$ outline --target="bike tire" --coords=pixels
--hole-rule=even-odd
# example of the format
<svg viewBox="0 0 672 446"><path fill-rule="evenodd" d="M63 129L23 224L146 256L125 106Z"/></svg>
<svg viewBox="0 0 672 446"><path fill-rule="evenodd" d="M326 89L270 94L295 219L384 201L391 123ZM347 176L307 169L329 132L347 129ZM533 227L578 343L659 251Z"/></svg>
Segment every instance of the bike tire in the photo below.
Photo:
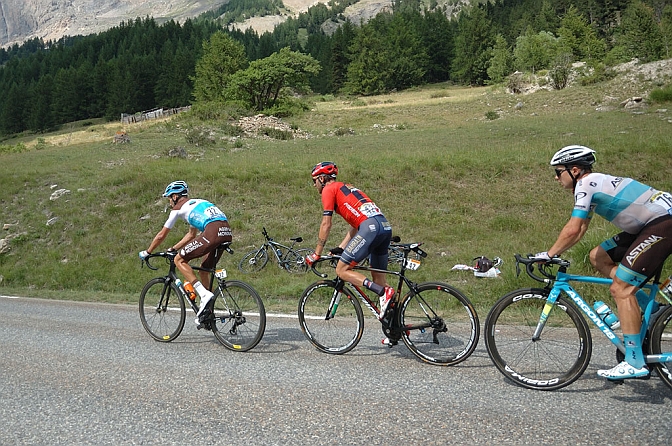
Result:
<svg viewBox="0 0 672 446"><path fill-rule="evenodd" d="M300 299L298 309L298 318L302 330L307 339L320 351L330 354L344 354L353 349L360 342L364 329L364 318L361 305L351 290L346 287L343 288L339 303L332 317L327 319L327 315L335 290L335 280L321 280L310 285L303 293Z"/></svg>
<svg viewBox="0 0 672 446"><path fill-rule="evenodd" d="M146 284L141 292L139 300L139 309L140 319L143 327L150 336L157 341L162 342L170 342L177 338L183 330L186 318L185 302L179 293L179 290L173 282L167 282L167 278L156 278L151 280Z"/></svg>
<svg viewBox="0 0 672 446"><path fill-rule="evenodd" d="M480 328L477 312L468 298L461 292L448 284L437 282L426 282L418 285L417 292L410 292L402 299L399 315L399 326L403 327L401 337L405 344L413 354L423 361L431 364L445 366L458 364L468 358L475 350L479 340Z"/></svg>
<svg viewBox="0 0 672 446"><path fill-rule="evenodd" d="M658 354L672 352L672 306L668 306L657 318L650 332L649 351L652 354ZM656 371L658 375L667 386L672 388L672 362L650 363Z"/></svg>
<svg viewBox="0 0 672 446"><path fill-rule="evenodd" d="M229 350L241 352L249 351L259 343L264 335L266 324L266 314L262 299L252 286L244 282L231 280L224 282L215 290L213 333L218 341Z"/></svg>
<svg viewBox="0 0 672 446"><path fill-rule="evenodd" d="M263 247L261 248L250 252L245 255L241 260L238 265L240 271L247 274L257 272L265 267L269 259L267 251Z"/></svg>
<svg viewBox="0 0 672 446"><path fill-rule="evenodd" d="M563 388L578 379L588 366L592 351L592 340L588 324L576 308L564 296L559 296L555 305L548 316L539 340L532 339L549 294L549 289L528 288L516 290L499 299L489 312L484 325L484 331L487 352L497 369L508 379L517 385L525 388L548 391Z"/></svg>
<svg viewBox="0 0 672 446"><path fill-rule="evenodd" d="M305 261L305 257L309 255L315 251L311 250L313 249L303 248L302 249L290 250L287 254L283 262L283 264L286 270L291 273L304 273L308 271L308 266Z"/></svg>

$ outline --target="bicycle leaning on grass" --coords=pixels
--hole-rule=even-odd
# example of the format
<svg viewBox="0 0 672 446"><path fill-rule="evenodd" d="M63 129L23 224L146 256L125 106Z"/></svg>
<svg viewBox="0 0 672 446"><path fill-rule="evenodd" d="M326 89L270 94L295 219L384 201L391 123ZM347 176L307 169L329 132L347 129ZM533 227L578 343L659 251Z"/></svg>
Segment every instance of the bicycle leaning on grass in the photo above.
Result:
<svg viewBox="0 0 672 446"><path fill-rule="evenodd" d="M415 283L406 277L406 270L417 270L421 264L419 260L408 258L411 251L422 257L428 256L420 247L420 243L395 244L405 255L399 271L382 270L359 265L355 270L382 272L398 278L396 293L381 322L383 331L391 347L401 339L411 352L425 362L438 365L453 365L463 361L476 349L480 329L477 313L468 298L458 290L447 284L440 282ZM364 317L360 302L378 319L378 295L371 299L363 289L337 278L317 281L306 288L299 301L298 315L301 328L308 340L320 351L331 354L343 354L353 349L361 339L364 327ZM326 279L327 274L321 273L314 268L321 262L338 262L339 256L321 256L310 268L317 275ZM400 298L404 286L409 290Z"/></svg>
<svg viewBox="0 0 672 446"><path fill-rule="evenodd" d="M596 326L617 348L617 359L620 363L624 359L625 348L622 340L568 282L576 282L607 285L611 284L612 279L568 274L569 261L557 257L543 263L515 254L518 274L522 263L530 277L545 284L545 288L525 288L512 291L498 300L489 312L484 325L486 348L491 359L500 372L515 384L529 389L554 390L567 386L577 380L587 368L592 352L592 339L589 326L582 314ZM651 281L641 288L650 294L651 300L643 312L642 331L643 347L646 362L656 370L658 375L668 386L672 387L672 305L661 305L658 311L652 315L655 298L660 289L659 284L662 266ZM536 262L539 275L534 272ZM554 274L554 267L559 270Z"/></svg>
<svg viewBox="0 0 672 446"><path fill-rule="evenodd" d="M248 351L257 345L263 336L266 324L266 317L263 302L252 286L242 281L228 280L226 270L220 268L208 269L193 265L194 270L211 272L210 289L214 295L199 318L199 324L196 328L212 331L217 340L225 347L234 351ZM151 258L164 257L169 265L168 275L151 279L144 287L139 298L139 309L142 325L150 336L159 342L170 342L176 339L184 328L186 317L186 301L196 315L199 309L195 301L189 299L176 274L176 266L174 262L177 251L151 253L143 262L152 270L159 269L150 263ZM222 249L232 254L229 242L221 245L216 249Z"/></svg>
<svg viewBox="0 0 672 446"><path fill-rule="evenodd" d="M269 252L271 252L275 258L279 267L291 273L301 273L307 271L307 266L304 259L309 254L313 252L311 249L304 248L298 249L294 249L295 244L303 241L302 237L291 238L292 243L290 247L272 240L264 226L262 233L264 236L265 240L261 247L246 254L241 260L238 267L243 273L250 273L257 272L264 268L269 260Z"/></svg>

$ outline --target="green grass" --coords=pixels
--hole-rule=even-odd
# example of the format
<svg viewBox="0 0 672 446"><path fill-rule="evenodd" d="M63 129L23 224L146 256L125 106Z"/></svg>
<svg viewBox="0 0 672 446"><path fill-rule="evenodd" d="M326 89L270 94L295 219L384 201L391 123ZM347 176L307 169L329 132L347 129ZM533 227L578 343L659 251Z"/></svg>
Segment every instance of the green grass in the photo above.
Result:
<svg viewBox="0 0 672 446"><path fill-rule="evenodd" d="M243 275L235 267L242 256L263 241L262 226L280 243L298 235L307 240L300 247L314 247L321 216L320 200L308 177L313 164L328 159L339 164L340 178L362 188L379 205L404 241L422 242L429 254L418 271L408 273L416 280L443 280L458 287L472 299L483 319L495 299L515 288L539 285L525 276L516 278L512 254L548 250L571 213L572 196L557 185L547 161L557 149L572 142L587 145L598 151L597 170L638 178L658 188L672 191L669 112L666 116L653 108L637 114L621 109L597 112L596 107L608 94L621 99L634 95L614 83L520 96L509 95L497 88L463 89L442 85L357 101L339 99L318 101L310 113L287 120L294 126L311 133L313 138L292 140L230 140L226 122L201 123L186 115L170 121L126 127L132 143L112 145L112 135L122 126L97 124L75 131L2 141L4 146L26 145L23 151L0 151L3 167L0 224L13 224L0 237L9 239L10 251L0 255L0 293L51 298L135 303L144 282L160 273L140 268L137 252L146 248L167 217L164 201L159 198L166 184L179 178L188 181L193 196L211 199L229 216L234 233L234 256L225 254L220 264L229 269L229 277L248 281L260 292L270 310L294 311L301 291L318 277L311 274L290 275L271 264L255 275ZM582 242L566 254L573 260L572 273L592 273L586 254L594 246L617 231L598 217ZM502 279L477 279L469 272L450 271L454 264L469 263L478 255L504 258ZM189 144L186 129L209 128L208 145ZM345 223L337 217L328 246L336 246L346 231ZM609 301L607 288L582 288L591 298ZM180 223L162 246L178 241L187 228ZM71 192L52 202L51 192L64 187ZM169 151L184 146L187 158L171 157ZM497 112L498 119L487 119L488 112Z"/></svg>

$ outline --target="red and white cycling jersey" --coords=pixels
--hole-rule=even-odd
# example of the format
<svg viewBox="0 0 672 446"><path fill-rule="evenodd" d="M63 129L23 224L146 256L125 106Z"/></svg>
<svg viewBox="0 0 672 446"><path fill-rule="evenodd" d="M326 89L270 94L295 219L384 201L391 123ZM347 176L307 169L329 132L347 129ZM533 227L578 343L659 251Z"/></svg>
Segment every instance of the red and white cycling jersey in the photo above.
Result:
<svg viewBox="0 0 672 446"><path fill-rule="evenodd" d="M365 193L349 184L334 181L329 183L323 188L321 196L323 208L323 215L331 216L335 212L340 215L354 228L358 228L361 223L367 219L376 216L383 215L380 210Z"/></svg>

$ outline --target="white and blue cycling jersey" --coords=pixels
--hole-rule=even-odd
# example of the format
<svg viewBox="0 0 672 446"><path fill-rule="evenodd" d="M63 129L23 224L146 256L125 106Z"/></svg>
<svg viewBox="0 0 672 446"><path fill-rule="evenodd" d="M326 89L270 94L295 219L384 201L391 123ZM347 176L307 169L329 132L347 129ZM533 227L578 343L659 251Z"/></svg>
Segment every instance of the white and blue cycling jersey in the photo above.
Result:
<svg viewBox="0 0 672 446"><path fill-rule="evenodd" d="M649 222L666 215L672 215L672 194L660 191L630 178L617 177L600 173L591 173L578 181L575 190L575 203L572 216L585 219L591 218L593 212L601 216L623 231L633 234L638 234Z"/></svg>
<svg viewBox="0 0 672 446"><path fill-rule="evenodd" d="M190 199L183 204L179 210L172 210L164 226L165 227L171 229L180 217L190 225L202 232L207 224L214 221L227 221L226 215L215 205L206 200L200 199Z"/></svg>

